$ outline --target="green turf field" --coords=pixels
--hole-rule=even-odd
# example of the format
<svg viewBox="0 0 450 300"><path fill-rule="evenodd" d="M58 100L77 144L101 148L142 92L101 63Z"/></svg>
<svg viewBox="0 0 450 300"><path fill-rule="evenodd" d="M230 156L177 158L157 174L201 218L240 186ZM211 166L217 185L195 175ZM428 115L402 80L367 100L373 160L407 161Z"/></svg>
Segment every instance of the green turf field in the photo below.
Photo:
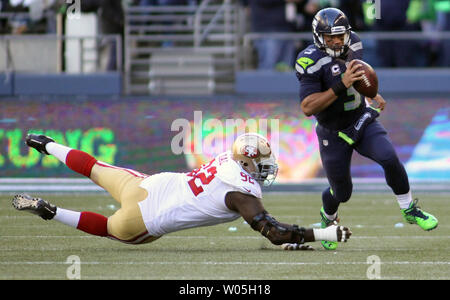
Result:
<svg viewBox="0 0 450 300"><path fill-rule="evenodd" d="M324 251L318 242L312 244L317 251L283 251L255 232L240 219L234 222L172 233L150 244L140 245L128 245L104 238L94 237L54 221L45 221L31 214L15 211L11 205L11 195L0 195L0 279L63 279L79 274L81 279L213 279L217 280L252 279L262 280L294 279L369 279L379 276L383 279L450 279L450 209L448 195L417 195L420 199L419 205L425 210L435 215L440 221L438 228L430 232L425 232L415 225L406 224L402 227L394 226L402 221L397 203L391 195L355 194L349 202L340 207L341 224L351 227L353 235L349 242L340 245L337 251ZM267 194L264 201L267 210L280 221L309 227L319 222L320 195L281 195ZM113 199L105 195L41 195L55 204L68 209L92 211L110 216L117 207ZM74 257L79 259L81 264L77 265L69 260Z"/></svg>

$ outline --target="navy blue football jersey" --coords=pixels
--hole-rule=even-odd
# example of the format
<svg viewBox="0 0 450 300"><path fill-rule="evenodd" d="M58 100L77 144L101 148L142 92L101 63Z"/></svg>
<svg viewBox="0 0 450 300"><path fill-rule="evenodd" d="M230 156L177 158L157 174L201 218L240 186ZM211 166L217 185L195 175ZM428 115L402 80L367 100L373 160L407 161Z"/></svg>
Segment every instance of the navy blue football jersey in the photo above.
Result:
<svg viewBox="0 0 450 300"><path fill-rule="evenodd" d="M362 43L358 36L352 31L349 39L351 39L350 48L347 53L346 57L335 58L322 51L313 44L309 46L298 54L295 66L296 70L296 74L300 84L300 102L309 95L314 93L326 91L341 78L346 69L346 63L354 59L362 59L363 53L363 48ZM337 99L328 107L315 115L319 124L329 129L340 130L349 126L359 118L363 113L366 106L365 101L365 97L358 93L353 87L348 88L346 93L339 95Z"/></svg>

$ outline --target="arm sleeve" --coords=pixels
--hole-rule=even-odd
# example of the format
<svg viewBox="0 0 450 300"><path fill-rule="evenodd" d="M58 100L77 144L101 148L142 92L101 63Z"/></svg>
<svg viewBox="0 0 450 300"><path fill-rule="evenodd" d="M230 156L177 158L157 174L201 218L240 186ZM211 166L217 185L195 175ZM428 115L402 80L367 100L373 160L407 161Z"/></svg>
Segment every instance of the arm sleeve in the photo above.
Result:
<svg viewBox="0 0 450 300"><path fill-rule="evenodd" d="M254 231L258 231L264 236L269 239L272 243L276 245L280 245L284 243L294 243L303 244L305 240L305 228L299 226L295 224L291 225L278 222L276 219L269 215L267 211L264 210L263 212L255 216L252 221L250 225Z"/></svg>

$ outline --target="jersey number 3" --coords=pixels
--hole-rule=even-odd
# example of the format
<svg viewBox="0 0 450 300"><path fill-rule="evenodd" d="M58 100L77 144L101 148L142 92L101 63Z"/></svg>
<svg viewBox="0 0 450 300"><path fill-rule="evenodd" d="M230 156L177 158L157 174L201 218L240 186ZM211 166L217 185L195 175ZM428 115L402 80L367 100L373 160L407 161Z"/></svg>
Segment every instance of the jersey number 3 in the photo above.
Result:
<svg viewBox="0 0 450 300"><path fill-rule="evenodd" d="M203 192L204 190L202 186L203 185L207 185L208 184L215 178L215 175L217 172L216 168L217 167L213 166L206 169L202 169L197 172L193 172L188 175L194 177L188 181L188 184L192 191L195 196L196 196ZM200 180L202 185L198 186L195 181L197 178Z"/></svg>
<svg viewBox="0 0 450 300"><path fill-rule="evenodd" d="M363 98L361 94L357 92L355 88L352 85L351 87L347 89L347 94L348 98L350 101L345 102L344 105L344 111L348 111L353 110L359 107ZM341 74L341 79L343 76L343 74Z"/></svg>

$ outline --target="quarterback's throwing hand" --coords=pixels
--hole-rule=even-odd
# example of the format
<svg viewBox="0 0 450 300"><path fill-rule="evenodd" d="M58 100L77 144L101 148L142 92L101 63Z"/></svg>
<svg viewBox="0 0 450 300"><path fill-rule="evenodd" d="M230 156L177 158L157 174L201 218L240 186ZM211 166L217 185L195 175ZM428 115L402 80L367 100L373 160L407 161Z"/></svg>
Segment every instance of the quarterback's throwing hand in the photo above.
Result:
<svg viewBox="0 0 450 300"><path fill-rule="evenodd" d="M344 84L346 88L350 88L353 84L355 82L363 79L362 75L364 74L364 71L358 71L359 67L361 66L355 62L357 61L353 60L347 65L347 69L343 75L342 79L342 83Z"/></svg>

